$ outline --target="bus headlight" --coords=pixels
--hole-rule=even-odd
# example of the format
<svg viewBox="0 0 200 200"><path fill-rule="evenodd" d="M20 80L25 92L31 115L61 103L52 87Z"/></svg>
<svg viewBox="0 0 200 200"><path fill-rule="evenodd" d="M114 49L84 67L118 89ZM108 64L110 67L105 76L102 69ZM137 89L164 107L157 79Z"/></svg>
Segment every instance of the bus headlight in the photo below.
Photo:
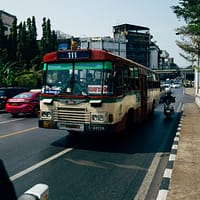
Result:
<svg viewBox="0 0 200 200"><path fill-rule="evenodd" d="M104 122L105 120L104 119L104 115L98 115L98 121Z"/></svg>
<svg viewBox="0 0 200 200"><path fill-rule="evenodd" d="M41 118L44 119L51 120L52 118L51 112L47 111L42 111L41 114Z"/></svg>
<svg viewBox="0 0 200 200"><path fill-rule="evenodd" d="M103 122L101 123L105 122L105 114L91 114L91 121L94 122Z"/></svg>
<svg viewBox="0 0 200 200"><path fill-rule="evenodd" d="M98 121L98 115L93 114L91 118L92 121Z"/></svg>

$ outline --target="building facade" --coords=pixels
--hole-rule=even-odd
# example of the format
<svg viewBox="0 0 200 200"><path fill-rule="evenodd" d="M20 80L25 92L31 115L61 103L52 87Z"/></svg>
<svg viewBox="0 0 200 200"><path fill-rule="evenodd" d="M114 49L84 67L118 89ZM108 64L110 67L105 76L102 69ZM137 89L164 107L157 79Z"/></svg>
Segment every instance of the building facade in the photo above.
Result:
<svg viewBox="0 0 200 200"><path fill-rule="evenodd" d="M10 34L10 30L14 21L16 18L16 16L10 14L4 11L0 10L0 19L2 20L5 32L5 35L9 35Z"/></svg>
<svg viewBox="0 0 200 200"><path fill-rule="evenodd" d="M125 38L126 42L126 58L130 59L145 66L149 67L150 63L150 57L149 59L150 51L151 37L149 28L141 26L127 24L123 24L121 25L113 26L113 30L114 38Z"/></svg>
<svg viewBox="0 0 200 200"><path fill-rule="evenodd" d="M156 70L160 68L160 53L161 51L159 47L153 42L152 42L150 46L150 51L149 62L149 66L151 69Z"/></svg>
<svg viewBox="0 0 200 200"><path fill-rule="evenodd" d="M87 48L96 49L100 49L112 52L113 54L118 55L124 57L126 57L126 43L125 39L121 38L115 38L115 39L108 36L106 37L94 37L84 38L80 38L80 48Z"/></svg>
<svg viewBox="0 0 200 200"><path fill-rule="evenodd" d="M154 42L150 41L153 37L150 34L150 29L146 27L127 24L123 24L121 25L113 26L113 37L108 36L100 37L91 37L75 38L72 36L61 34L57 34L60 44L61 42L60 49L71 49L71 42L75 40L77 43L78 48L82 48L101 49L112 52L113 54L121 56L132 60L138 63L150 68L154 70L162 70L178 67L174 63L174 59L170 57L168 52L164 50L160 50L159 46Z"/></svg>

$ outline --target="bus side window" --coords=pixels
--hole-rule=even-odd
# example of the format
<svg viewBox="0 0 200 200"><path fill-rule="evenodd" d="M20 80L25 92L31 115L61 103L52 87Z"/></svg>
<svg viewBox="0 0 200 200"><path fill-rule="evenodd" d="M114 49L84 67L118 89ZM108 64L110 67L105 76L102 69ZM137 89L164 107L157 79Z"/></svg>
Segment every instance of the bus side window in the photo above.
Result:
<svg viewBox="0 0 200 200"><path fill-rule="evenodd" d="M106 84L108 88L108 92L112 92L113 90L113 78L111 74L112 73L107 73L105 81L105 86Z"/></svg>
<svg viewBox="0 0 200 200"><path fill-rule="evenodd" d="M139 88L139 79L133 79L133 88L134 90L138 90Z"/></svg>
<svg viewBox="0 0 200 200"><path fill-rule="evenodd" d="M116 90L117 94L118 95L122 95L123 93L123 80L122 73L123 75L122 71L118 70L118 72L116 74L116 88L117 92Z"/></svg>

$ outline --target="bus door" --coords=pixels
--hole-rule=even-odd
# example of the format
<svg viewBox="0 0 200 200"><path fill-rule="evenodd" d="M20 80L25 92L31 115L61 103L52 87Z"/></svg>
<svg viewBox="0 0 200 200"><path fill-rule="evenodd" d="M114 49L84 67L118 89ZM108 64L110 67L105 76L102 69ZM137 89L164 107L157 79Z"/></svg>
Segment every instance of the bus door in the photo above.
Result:
<svg viewBox="0 0 200 200"><path fill-rule="evenodd" d="M147 79L146 75L141 74L140 77L141 94L141 115L144 117L142 118L146 117L147 113Z"/></svg>

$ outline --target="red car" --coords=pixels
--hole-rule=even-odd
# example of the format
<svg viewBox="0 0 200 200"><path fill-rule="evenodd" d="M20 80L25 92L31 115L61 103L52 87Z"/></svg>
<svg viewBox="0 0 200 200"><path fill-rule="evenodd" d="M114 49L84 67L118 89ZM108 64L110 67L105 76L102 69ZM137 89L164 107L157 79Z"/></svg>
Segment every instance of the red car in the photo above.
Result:
<svg viewBox="0 0 200 200"><path fill-rule="evenodd" d="M30 91L28 92L24 92L17 95L9 99L8 100L6 104L6 112L10 113L15 117L17 117L20 113L23 114L33 114L31 115L36 116L38 115L39 107L39 98L40 92L36 91Z"/></svg>

